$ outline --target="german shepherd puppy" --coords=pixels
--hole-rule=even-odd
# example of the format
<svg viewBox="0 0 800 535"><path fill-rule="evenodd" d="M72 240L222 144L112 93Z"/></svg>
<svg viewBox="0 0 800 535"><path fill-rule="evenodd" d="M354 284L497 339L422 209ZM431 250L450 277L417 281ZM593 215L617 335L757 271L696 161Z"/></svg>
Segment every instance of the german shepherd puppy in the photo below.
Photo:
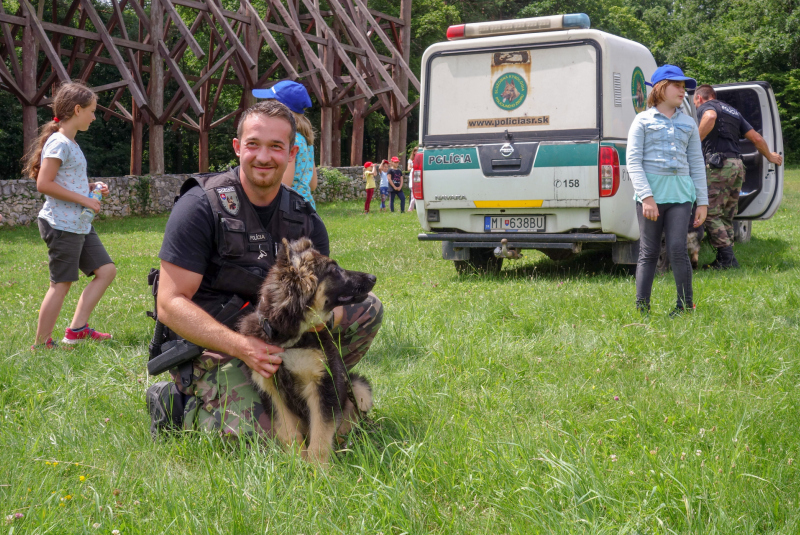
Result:
<svg viewBox="0 0 800 535"><path fill-rule="evenodd" d="M304 238L290 243L284 239L276 260L260 290L257 310L241 319L237 331L284 348L281 365L275 375L268 380L256 372L251 373L252 381L261 393L265 407L272 407L273 428L278 439L283 445L303 444L303 458L327 464L337 430L343 434L349 431L358 415L369 411L373 404L371 386L365 378L347 371L331 333L327 327L317 331L309 331L315 326L326 323L332 318L334 307L362 302L375 285L376 277L370 274L345 270L334 261L315 250L310 240ZM355 405L348 394L350 386L354 395Z"/></svg>

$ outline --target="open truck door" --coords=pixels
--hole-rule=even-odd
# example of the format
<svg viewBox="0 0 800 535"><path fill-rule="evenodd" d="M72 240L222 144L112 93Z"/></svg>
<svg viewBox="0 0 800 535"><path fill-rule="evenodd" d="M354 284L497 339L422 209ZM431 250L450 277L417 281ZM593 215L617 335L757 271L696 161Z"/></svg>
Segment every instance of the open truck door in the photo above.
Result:
<svg viewBox="0 0 800 535"><path fill-rule="evenodd" d="M750 232L750 220L765 220L771 218L779 206L783 196L784 167L772 164L756 150L755 145L746 138L739 141L746 174L739 200L735 228L737 235L737 241L748 241ZM764 138L771 152L784 153L781 127L776 100L769 82L756 81L738 83L714 85L718 100L725 102L736 108L756 131Z"/></svg>

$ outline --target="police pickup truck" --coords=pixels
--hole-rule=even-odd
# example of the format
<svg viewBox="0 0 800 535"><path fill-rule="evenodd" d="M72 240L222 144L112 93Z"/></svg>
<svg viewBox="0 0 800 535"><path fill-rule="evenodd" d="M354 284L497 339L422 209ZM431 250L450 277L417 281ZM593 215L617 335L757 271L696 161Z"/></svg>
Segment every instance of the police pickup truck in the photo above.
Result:
<svg viewBox="0 0 800 535"><path fill-rule="evenodd" d="M609 248L615 263L637 263L639 233L632 186L626 167L626 140L633 117L646 108L647 81L657 67L651 52L641 44L591 28L585 13L451 26L447 33L448 41L431 45L422 58L420 143L411 183L420 222L425 232L418 236L421 241L442 241L443 259L453 260L458 271L499 272L504 258L513 258L522 249L536 249L557 260L566 259L587 248ZM746 170L736 225L738 239L749 239L751 221L769 219L781 204L784 168L771 165L747 139L740 141ZM729 103L739 110L774 152L784 153L777 106L771 86L763 81L714 86L719 100ZM689 95L682 110L694 116L694 106Z"/></svg>

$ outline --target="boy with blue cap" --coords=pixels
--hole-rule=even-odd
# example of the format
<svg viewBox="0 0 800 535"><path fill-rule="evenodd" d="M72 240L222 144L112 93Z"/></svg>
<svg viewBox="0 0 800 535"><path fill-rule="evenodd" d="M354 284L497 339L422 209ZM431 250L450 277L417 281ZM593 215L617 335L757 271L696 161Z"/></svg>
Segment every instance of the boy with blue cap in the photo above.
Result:
<svg viewBox="0 0 800 535"><path fill-rule="evenodd" d="M636 273L636 307L643 313L649 313L652 287L660 251L662 233L666 235L667 253L674 273L677 292L677 303L670 316L674 317L693 309L692 268L686 247L687 228L692 217L692 206L696 201L697 209L692 224L696 228L703 224L706 217L708 201L705 167L698 128L693 118L680 111L686 88L694 89L697 81L684 75L681 69L673 65L664 65L655 70L648 85L653 88L647 99L648 109L638 114L629 129L627 149L627 169L634 188L640 231L640 250Z"/></svg>
<svg viewBox="0 0 800 535"><path fill-rule="evenodd" d="M304 197L312 206L316 210L315 202L312 195L317 186L317 176L314 153L315 132L310 122L304 115L304 109L313 106L307 91L303 85L293 81L285 81L279 82L267 89L252 89L253 96L264 99L274 99L287 106L294 115L297 127L295 143L299 148L297 155L294 160L289 162L282 181L285 185L294 189Z"/></svg>

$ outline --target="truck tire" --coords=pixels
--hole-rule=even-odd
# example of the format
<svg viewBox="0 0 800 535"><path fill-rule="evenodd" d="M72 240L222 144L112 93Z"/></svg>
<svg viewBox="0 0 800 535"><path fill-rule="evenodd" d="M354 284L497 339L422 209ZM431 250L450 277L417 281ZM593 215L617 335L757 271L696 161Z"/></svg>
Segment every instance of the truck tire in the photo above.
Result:
<svg viewBox="0 0 800 535"><path fill-rule="evenodd" d="M493 249L473 248L470 251L470 260L455 260L454 263L457 273L461 275L476 274L481 275L485 274L492 275L498 275L502 267L503 259L495 257Z"/></svg>
<svg viewBox="0 0 800 535"><path fill-rule="evenodd" d="M734 242L747 243L751 240L752 221L733 221L734 237Z"/></svg>
<svg viewBox="0 0 800 535"><path fill-rule="evenodd" d="M571 249L540 249L541 252L545 254L549 258L554 261L559 261L568 260L577 255Z"/></svg>

